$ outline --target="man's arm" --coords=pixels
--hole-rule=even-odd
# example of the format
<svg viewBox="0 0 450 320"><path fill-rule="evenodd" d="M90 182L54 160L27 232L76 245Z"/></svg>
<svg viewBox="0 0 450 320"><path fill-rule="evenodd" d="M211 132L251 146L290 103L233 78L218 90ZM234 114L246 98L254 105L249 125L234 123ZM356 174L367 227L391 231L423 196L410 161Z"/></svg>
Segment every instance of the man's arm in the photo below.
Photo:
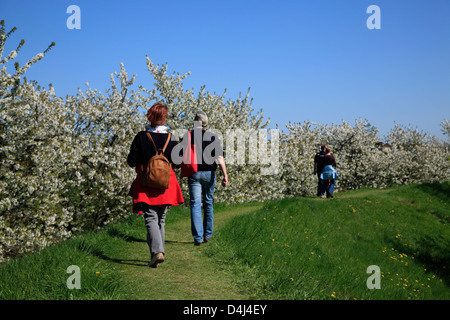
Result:
<svg viewBox="0 0 450 320"><path fill-rule="evenodd" d="M317 153L314 157L314 170L313 174L316 175L317 173L317 164L318 160Z"/></svg>
<svg viewBox="0 0 450 320"><path fill-rule="evenodd" d="M219 167L223 175L222 184L224 187L228 184L228 180L226 166L225 161L223 156L218 156L217 160L218 162Z"/></svg>

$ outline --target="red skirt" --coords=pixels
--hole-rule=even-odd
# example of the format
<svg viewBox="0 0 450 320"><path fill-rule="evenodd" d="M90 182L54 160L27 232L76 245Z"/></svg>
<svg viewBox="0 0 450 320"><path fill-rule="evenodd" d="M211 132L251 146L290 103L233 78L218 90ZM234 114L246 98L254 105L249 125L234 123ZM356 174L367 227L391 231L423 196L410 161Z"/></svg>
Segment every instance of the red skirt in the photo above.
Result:
<svg viewBox="0 0 450 320"><path fill-rule="evenodd" d="M136 213L142 214L142 207L138 204L143 203L154 206L176 206L184 203L184 201L179 183L175 174L171 169L171 175L168 189L155 189L142 186L140 182L142 174L141 166L139 164L136 168L137 175L131 186L129 191L129 195L133 198L133 212Z"/></svg>

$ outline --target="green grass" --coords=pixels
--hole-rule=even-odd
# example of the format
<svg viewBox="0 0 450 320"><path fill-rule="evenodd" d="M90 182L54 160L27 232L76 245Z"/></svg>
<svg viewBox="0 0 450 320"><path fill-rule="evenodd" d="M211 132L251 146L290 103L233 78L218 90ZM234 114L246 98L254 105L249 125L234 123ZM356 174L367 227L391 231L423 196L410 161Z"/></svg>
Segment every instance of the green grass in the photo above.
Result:
<svg viewBox="0 0 450 320"><path fill-rule="evenodd" d="M198 300L203 299L249 299L245 288L239 288L239 276L228 270L221 268L212 260L206 258L204 254L205 247L195 247L190 229L190 209L185 206L170 208L166 221L166 262L153 269L148 267L149 251L146 239L146 230L142 216L133 214L116 224L107 226L103 231L87 233L44 249L37 253L14 259L0 267L0 300L22 299L57 300L76 299L80 300L119 299L173 299L177 300L186 299ZM215 225L217 229L232 217L245 214L261 207L260 204L248 204L230 206L219 203L215 208ZM72 265L80 266L81 273L81 289L68 290L66 282L71 275L67 273L67 268Z"/></svg>
<svg viewBox="0 0 450 320"><path fill-rule="evenodd" d="M0 267L0 300L60 300L83 299L119 299L123 297L124 288L117 280L116 270L105 261L97 257L102 254L106 233L87 233L80 237L74 238L44 249L34 254L15 259ZM80 268L81 290L69 290L66 283L73 272L67 273L70 265L76 265Z"/></svg>
<svg viewBox="0 0 450 320"><path fill-rule="evenodd" d="M0 267L0 299L161 299L188 300L309 299L450 299L450 278L448 270L450 259L450 210L449 206L450 184L446 183L403 186L379 190L361 190L337 194L334 199L300 197L268 202L233 205L215 205L215 231L212 242L195 248L190 231L190 219L189 208L185 206L175 207L169 211L166 222L166 262L153 269L147 267L149 256L143 217L133 215L98 232L87 233L44 249L38 253L14 259ZM378 265L381 271L381 289L369 290L366 285L367 269L371 265ZM69 265L78 265L81 270L81 289L69 290L66 285Z"/></svg>
<svg viewBox="0 0 450 320"><path fill-rule="evenodd" d="M241 273L248 285L254 287L254 298L269 299L449 299L450 233L449 183L394 187L383 190L362 190L338 194L331 200L303 197L267 202L262 209L248 215L237 217L221 230L208 252L211 259L226 261ZM381 289L368 290L366 283L368 278L367 267L377 265L381 271Z"/></svg>

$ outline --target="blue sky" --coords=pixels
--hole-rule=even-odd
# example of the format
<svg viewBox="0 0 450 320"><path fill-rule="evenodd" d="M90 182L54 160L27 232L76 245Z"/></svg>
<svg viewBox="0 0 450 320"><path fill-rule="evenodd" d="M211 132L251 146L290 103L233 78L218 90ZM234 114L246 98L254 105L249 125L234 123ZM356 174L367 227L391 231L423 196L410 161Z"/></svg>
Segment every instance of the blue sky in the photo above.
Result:
<svg viewBox="0 0 450 320"><path fill-rule="evenodd" d="M150 89L154 81L146 68L145 58L146 54L157 64L169 63L169 72L192 73L185 81L185 89L199 89L202 84L210 91L220 93L227 87L227 98L236 99L240 91L246 93L249 86L255 109L262 108L265 116L271 118L271 128L278 124L282 130L288 122L303 122L307 120L320 123L337 124L344 120L351 123L360 118L367 119L384 134L396 124L415 126L442 139L439 124L444 118L450 118L450 1L446 0L369 0L288 0L272 1L256 0L128 1L81 0L11 1L0 0L0 19L4 19L8 30L15 25L18 29L9 40L4 55L15 48L22 38L27 41L16 60L22 64L39 52L43 52L53 40L56 45L45 58L30 68L26 76L45 86L52 82L57 95L75 94L78 88L84 89L87 81L91 87L103 91L109 87L109 74L120 69L121 61L130 75L137 73L136 82ZM68 6L74 4L81 8L81 30L67 29L66 22L70 15L66 11ZM365 22L371 15L365 12L370 5L377 5L381 10L381 30L369 30Z"/></svg>

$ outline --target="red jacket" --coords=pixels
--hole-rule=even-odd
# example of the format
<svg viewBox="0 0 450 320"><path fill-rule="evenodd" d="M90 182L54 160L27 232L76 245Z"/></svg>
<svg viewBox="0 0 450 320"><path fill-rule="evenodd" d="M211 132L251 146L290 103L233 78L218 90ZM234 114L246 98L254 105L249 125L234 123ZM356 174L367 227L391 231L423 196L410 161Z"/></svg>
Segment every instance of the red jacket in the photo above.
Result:
<svg viewBox="0 0 450 320"><path fill-rule="evenodd" d="M184 203L184 201L179 183L175 174L171 169L171 174L170 181L168 189L155 189L144 187L140 184L142 173L142 166L138 165L136 168L137 175L131 186L129 191L129 195L133 198L133 212L142 214L142 209L139 203L144 203L149 205L153 205L176 206Z"/></svg>
<svg viewBox="0 0 450 320"><path fill-rule="evenodd" d="M164 190L160 189L153 189L142 186L140 182L144 163L146 164L150 158L156 154L155 148L148 137L146 131L141 131L134 138L127 161L130 166L135 168L137 175L130 188L129 194L133 199L133 212L138 213L142 213L141 203L158 206L175 206L183 203L184 202L180 187L175 174L172 169L169 188ZM162 147L167 140L168 136L168 133L150 133L156 145ZM174 165L171 159L171 153L174 146L178 143L174 141L170 141L164 153L168 160Z"/></svg>

